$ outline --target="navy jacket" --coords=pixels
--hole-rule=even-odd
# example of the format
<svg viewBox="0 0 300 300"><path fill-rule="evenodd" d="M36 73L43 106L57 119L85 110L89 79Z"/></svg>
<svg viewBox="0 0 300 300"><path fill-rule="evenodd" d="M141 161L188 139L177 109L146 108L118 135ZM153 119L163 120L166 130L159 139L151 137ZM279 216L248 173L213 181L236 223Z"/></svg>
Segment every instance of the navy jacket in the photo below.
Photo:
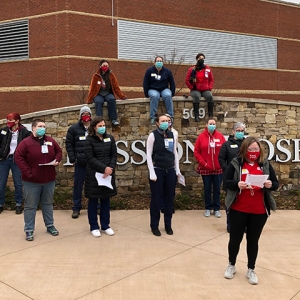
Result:
<svg viewBox="0 0 300 300"><path fill-rule="evenodd" d="M86 166L87 163L85 155L85 142L86 138L85 135L87 130L84 126L81 120L71 126L68 130L66 138L66 148L70 162L73 163L75 162L79 164L79 165Z"/></svg>
<svg viewBox="0 0 300 300"><path fill-rule="evenodd" d="M168 69L164 67L158 72L157 68L155 66L151 66L153 67L148 68L145 74L143 84L144 93L146 98L147 98L149 97L148 92L150 89L158 90L156 91L161 92L168 87L171 91L173 97L175 94L175 84L173 76L171 71Z"/></svg>

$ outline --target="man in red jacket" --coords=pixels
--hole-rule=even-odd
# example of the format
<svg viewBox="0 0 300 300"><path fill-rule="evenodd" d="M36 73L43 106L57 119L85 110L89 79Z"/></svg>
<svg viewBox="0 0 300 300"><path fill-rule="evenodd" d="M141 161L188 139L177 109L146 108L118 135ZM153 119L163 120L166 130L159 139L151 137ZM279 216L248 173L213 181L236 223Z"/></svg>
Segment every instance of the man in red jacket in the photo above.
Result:
<svg viewBox="0 0 300 300"><path fill-rule="evenodd" d="M32 135L24 139L17 147L14 158L16 163L20 169L22 174L23 188L25 200L24 213L24 217L25 225L24 230L26 234L26 240L31 241L34 239L33 234L35 226L35 219L37 207L40 201L45 226L47 227L47 232L54 236L60 234L54 226L53 211L53 200L54 194L56 173L55 168L58 165L62 158L62 151L60 147L54 139L44 134L46 130L44 121L40 119L35 119L32 124Z"/></svg>
<svg viewBox="0 0 300 300"><path fill-rule="evenodd" d="M201 174L203 179L204 189L205 211L204 216L209 217L211 213L211 210L214 210L215 217L219 218L221 217L220 208L220 188L222 180L222 169L219 163L218 156L222 145L226 140L222 133L216 130L216 120L213 118L209 118L207 122L206 127L202 133L197 138L194 150L194 155L198 163L197 173ZM213 202L211 195L213 191Z"/></svg>
<svg viewBox="0 0 300 300"><path fill-rule="evenodd" d="M213 116L213 99L211 91L213 88L214 80L212 72L209 66L204 64L205 54L199 53L196 57L197 62L195 66L190 67L187 73L186 78L186 84L190 90L190 94L193 99L193 104L195 119L196 122L199 122L199 105L201 96L207 100L208 108L208 116L211 117Z"/></svg>

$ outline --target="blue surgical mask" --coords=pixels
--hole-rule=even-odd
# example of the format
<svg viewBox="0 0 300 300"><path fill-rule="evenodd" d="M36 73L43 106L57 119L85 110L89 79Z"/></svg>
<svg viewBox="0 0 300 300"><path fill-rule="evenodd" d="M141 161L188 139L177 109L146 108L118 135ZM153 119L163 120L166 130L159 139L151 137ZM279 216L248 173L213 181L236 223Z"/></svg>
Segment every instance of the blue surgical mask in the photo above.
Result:
<svg viewBox="0 0 300 300"><path fill-rule="evenodd" d="M159 61L155 63L155 66L158 68L162 68L163 64L163 62Z"/></svg>
<svg viewBox="0 0 300 300"><path fill-rule="evenodd" d="M97 129L97 133L103 135L105 133L106 129L106 127L104 126L102 127L98 127Z"/></svg>
<svg viewBox="0 0 300 300"><path fill-rule="evenodd" d="M169 125L168 122L162 122L161 124L160 122L159 128L164 131L167 130Z"/></svg>
<svg viewBox="0 0 300 300"><path fill-rule="evenodd" d="M36 131L36 136L41 137L45 135L46 129L44 128L38 128Z"/></svg>
<svg viewBox="0 0 300 300"><path fill-rule="evenodd" d="M214 125L210 124L209 126L208 124L208 131L211 132L212 132L216 129L216 125Z"/></svg>
<svg viewBox="0 0 300 300"><path fill-rule="evenodd" d="M244 137L244 132L235 132L235 138L238 140L242 140Z"/></svg>

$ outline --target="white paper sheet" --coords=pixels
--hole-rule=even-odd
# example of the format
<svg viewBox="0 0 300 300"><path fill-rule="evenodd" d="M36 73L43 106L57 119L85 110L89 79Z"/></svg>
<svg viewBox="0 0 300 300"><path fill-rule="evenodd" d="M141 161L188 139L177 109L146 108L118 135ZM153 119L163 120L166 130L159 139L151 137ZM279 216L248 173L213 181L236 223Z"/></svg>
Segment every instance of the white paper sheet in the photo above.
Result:
<svg viewBox="0 0 300 300"><path fill-rule="evenodd" d="M181 174L179 174L177 178L178 183L179 183L184 186L185 186L185 177Z"/></svg>
<svg viewBox="0 0 300 300"><path fill-rule="evenodd" d="M100 173L96 172L95 175L96 178L99 186L105 186L111 189L113 189L111 182L112 175L111 177L110 175L105 178L103 178L104 173Z"/></svg>
<svg viewBox="0 0 300 300"><path fill-rule="evenodd" d="M268 175L259 175L247 174L245 181L248 185L257 186L263 188L264 184L268 179Z"/></svg>
<svg viewBox="0 0 300 300"><path fill-rule="evenodd" d="M56 163L56 159L55 159L51 162L43 164L39 164L39 166L43 166L54 165Z"/></svg>

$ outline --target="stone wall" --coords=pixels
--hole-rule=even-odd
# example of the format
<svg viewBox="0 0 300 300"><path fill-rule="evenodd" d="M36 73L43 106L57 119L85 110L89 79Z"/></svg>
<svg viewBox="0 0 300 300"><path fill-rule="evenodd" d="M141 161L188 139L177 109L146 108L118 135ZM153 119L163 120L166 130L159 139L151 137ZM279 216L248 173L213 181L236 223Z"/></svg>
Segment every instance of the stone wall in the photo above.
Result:
<svg viewBox="0 0 300 300"><path fill-rule="evenodd" d="M294 103L288 105L284 102L271 100L215 97L215 116L217 120L217 129L225 135L229 135L235 122L239 121L246 123L246 132L251 135L265 140L266 149L270 152L270 144L275 152L270 154L274 159L277 155L277 161L271 160L281 185L281 189L300 189L300 163L297 158L297 152L299 155L299 141L294 139L300 139L300 104ZM118 101L117 105L120 122L120 126L112 128L107 115L107 108L104 108L104 116L107 120L107 131L113 135L118 143L118 164L116 174L118 190L118 195L139 196L148 196L150 192L148 180L148 171L145 159L145 146L148 135L155 127L149 126L149 99L140 99ZM174 97L174 108L175 114L174 127L179 133L180 151L182 155L180 162L180 169L186 180L186 187L178 185L177 192L192 197L199 195L202 190L202 178L195 172L196 166L192 149L198 135L205 126L205 117L197 124L193 118L189 117L192 107L191 98ZM63 159L57 170L57 187L73 187L73 166L68 163L65 147L65 138L68 127L78 121L81 105L74 106L32 113L22 116L22 124L29 124L36 118L41 118L45 120L48 134L55 138L63 149ZM159 113L165 111L162 101L158 108ZM200 108L207 110L205 101L201 101ZM282 139L287 140L281 142L282 149L275 144ZM95 114L94 103L90 107ZM0 120L0 125L5 124L5 120Z"/></svg>

